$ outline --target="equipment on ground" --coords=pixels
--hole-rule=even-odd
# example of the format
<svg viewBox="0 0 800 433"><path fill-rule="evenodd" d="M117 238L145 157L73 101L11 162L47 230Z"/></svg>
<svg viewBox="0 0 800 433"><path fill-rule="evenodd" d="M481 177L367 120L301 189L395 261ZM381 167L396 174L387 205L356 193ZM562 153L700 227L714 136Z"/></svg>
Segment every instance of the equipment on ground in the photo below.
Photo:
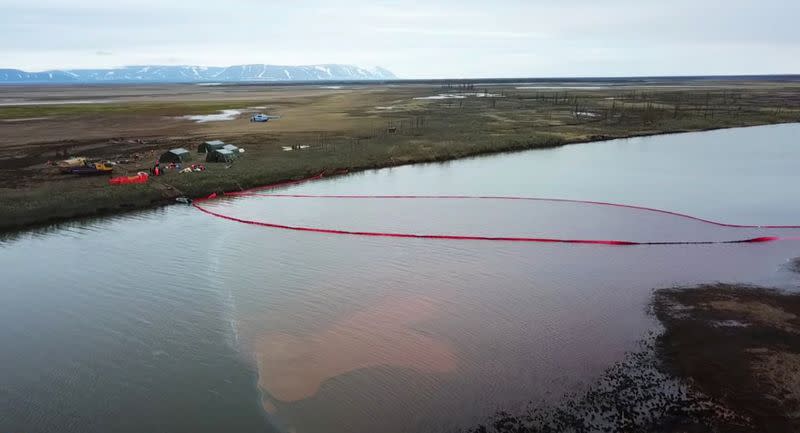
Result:
<svg viewBox="0 0 800 433"><path fill-rule="evenodd" d="M82 175L96 175L111 174L113 171L113 166L107 163L103 162L94 163L72 168L69 173L73 174Z"/></svg>
<svg viewBox="0 0 800 433"><path fill-rule="evenodd" d="M77 157L60 161L56 165L62 173L71 173L72 169L84 166L86 165L86 158L80 157Z"/></svg>
<svg viewBox="0 0 800 433"><path fill-rule="evenodd" d="M210 141L206 141L202 143L198 147L198 153L209 153L217 149L221 149L225 144L222 140L212 140Z"/></svg>
<svg viewBox="0 0 800 433"><path fill-rule="evenodd" d="M188 161L190 159L191 155L189 151L183 148L175 148L169 150L161 155L159 158L159 162L164 163L180 163Z"/></svg>
<svg viewBox="0 0 800 433"><path fill-rule="evenodd" d="M212 152L208 153L206 158L206 162L231 162L236 159L240 154L227 149L217 149Z"/></svg>
<svg viewBox="0 0 800 433"><path fill-rule="evenodd" d="M137 184L146 183L149 179L149 175L144 172L140 172L135 176L130 176L116 177L109 179L109 184L112 185Z"/></svg>

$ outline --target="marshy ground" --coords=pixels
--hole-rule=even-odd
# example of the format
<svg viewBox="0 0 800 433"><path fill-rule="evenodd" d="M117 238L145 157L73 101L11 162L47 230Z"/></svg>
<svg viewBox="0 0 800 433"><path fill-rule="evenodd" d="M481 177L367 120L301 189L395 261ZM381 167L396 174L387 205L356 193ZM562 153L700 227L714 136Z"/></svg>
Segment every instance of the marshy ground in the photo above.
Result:
<svg viewBox="0 0 800 433"><path fill-rule="evenodd" d="M661 338L660 353L669 369L679 376L687 378L700 391L719 400L736 413L749 420L749 431L792 432L800 430L800 295L762 287L716 284L690 289L667 290L657 293L655 300L655 312L667 329ZM728 428L720 431L743 431Z"/></svg>
<svg viewBox="0 0 800 433"><path fill-rule="evenodd" d="M317 86L226 85L222 86L158 85L0 87L0 167L0 229L12 229L38 223L162 204L180 196L199 197L213 192L230 191L320 172L347 169L353 170L428 161L440 161L484 153L557 146L570 143L631 136L799 121L800 117L800 84L792 81L763 79L754 81L670 80L668 84L636 81L578 87L556 84L469 83ZM129 175L150 167L161 152L173 147L185 147L192 151L205 139L221 139L246 148L246 156L232 164L210 164L207 172L187 174L170 173L143 185L109 186L106 178L81 178L60 174L46 163L72 155L126 162L116 167L115 175ZM185 116L217 113L223 110L239 110L243 114L231 121L196 123ZM253 111L282 116L267 123L249 123L248 118ZM203 161L203 155L194 154L194 162Z"/></svg>

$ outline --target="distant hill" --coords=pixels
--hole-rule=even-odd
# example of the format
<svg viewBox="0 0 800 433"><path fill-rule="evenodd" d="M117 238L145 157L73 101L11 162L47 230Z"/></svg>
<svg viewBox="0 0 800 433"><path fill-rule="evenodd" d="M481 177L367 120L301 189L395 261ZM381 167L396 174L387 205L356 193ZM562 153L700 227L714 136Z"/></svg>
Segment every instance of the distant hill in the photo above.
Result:
<svg viewBox="0 0 800 433"><path fill-rule="evenodd" d="M91 83L114 82L147 82L151 83L166 82L174 83L197 82L245 82L262 81L266 82L287 81L359 80L380 80L397 78L392 72L380 67L368 69L350 65L332 64L301 66L284 66L260 64L251 64L222 67L186 66L162 66L154 65L132 66L110 69L84 69L52 70L41 72L30 72L14 69L0 69L0 83Z"/></svg>

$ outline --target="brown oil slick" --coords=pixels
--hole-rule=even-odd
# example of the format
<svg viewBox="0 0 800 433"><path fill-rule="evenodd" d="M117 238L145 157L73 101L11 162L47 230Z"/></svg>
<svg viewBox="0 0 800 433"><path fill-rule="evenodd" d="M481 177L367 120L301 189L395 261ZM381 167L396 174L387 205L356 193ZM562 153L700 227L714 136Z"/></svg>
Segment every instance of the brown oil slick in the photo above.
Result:
<svg viewBox="0 0 800 433"><path fill-rule="evenodd" d="M273 415L277 413L278 409L276 405L270 400L265 398L262 398L262 405L267 413L271 415Z"/></svg>
<svg viewBox="0 0 800 433"><path fill-rule="evenodd" d="M436 314L437 307L430 299L418 296L411 298L386 298L373 307L360 311L336 321L330 326L312 334L298 336L279 332L266 334L258 337L255 342L256 356L259 374L259 385L275 399L284 402L293 402L314 396L324 382L339 375L359 369L380 366L388 366L413 369L423 373L446 373L456 369L457 363L454 352L449 344L414 329L414 325Z"/></svg>

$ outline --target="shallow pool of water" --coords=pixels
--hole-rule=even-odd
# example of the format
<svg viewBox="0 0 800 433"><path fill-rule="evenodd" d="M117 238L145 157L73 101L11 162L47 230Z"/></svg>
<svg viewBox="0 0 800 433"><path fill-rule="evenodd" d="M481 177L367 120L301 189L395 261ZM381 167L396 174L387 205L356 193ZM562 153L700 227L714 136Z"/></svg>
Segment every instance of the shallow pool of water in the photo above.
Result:
<svg viewBox="0 0 800 433"><path fill-rule="evenodd" d="M181 118L194 121L196 123L202 123L222 121L228 121L233 120L243 113L239 110L231 109L224 110L220 110L217 114L193 115L186 115Z"/></svg>

